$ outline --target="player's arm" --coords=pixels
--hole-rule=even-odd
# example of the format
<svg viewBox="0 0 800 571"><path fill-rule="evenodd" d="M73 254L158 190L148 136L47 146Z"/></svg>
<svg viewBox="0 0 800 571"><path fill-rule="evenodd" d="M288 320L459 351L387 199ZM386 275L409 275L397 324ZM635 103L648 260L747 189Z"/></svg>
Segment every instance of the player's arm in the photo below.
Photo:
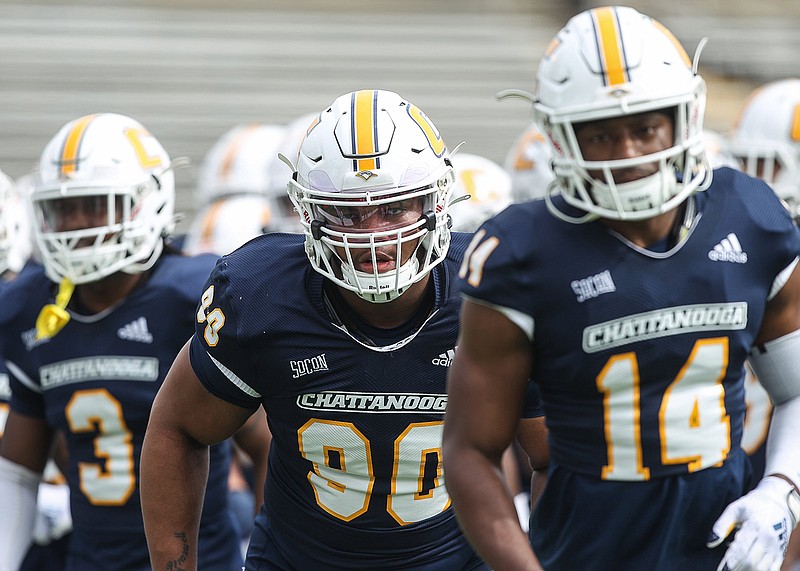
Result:
<svg viewBox="0 0 800 571"><path fill-rule="evenodd" d="M9 414L0 446L0 522L0 569L17 569L22 561L31 541L35 519L38 487L48 456L52 434L44 419L23 415L12 409Z"/></svg>
<svg viewBox="0 0 800 571"><path fill-rule="evenodd" d="M544 416L521 419L517 432L517 439L520 445L527 455L532 469L530 500L531 509L535 507L547 481L547 471L550 459L550 453L547 441L547 430Z"/></svg>
<svg viewBox="0 0 800 571"><path fill-rule="evenodd" d="M268 456L272 438L267 423L266 413L260 406L256 411L236 433L234 439L237 445L252 462L253 476L253 492L255 500L255 509L257 513L263 503L264 497L264 485L266 477Z"/></svg>
<svg viewBox="0 0 800 571"><path fill-rule="evenodd" d="M142 449L140 470L142 512L153 571L174 569L193 570L197 569L197 539L204 492L208 474L209 446L230 437L242 426L253 411L233 405L208 393L195 374L189 361L188 343L180 351L154 401Z"/></svg>
<svg viewBox="0 0 800 571"><path fill-rule="evenodd" d="M489 565L497 571L512 569L516 571L541 569L520 526L511 495L502 474L502 456L515 434L531 368L530 344L522 330L498 311L466 300L462 308L460 337L457 351L448 376L448 405L445 418L443 442L444 466L447 484L460 525L473 546Z"/></svg>
<svg viewBox="0 0 800 571"><path fill-rule="evenodd" d="M715 524L709 544L716 547L734 528L738 530L720 565L732 569L777 569L782 561L789 535L800 519L800 449L797 444L797 436L800 432L800 265L797 265L780 291L768 302L762 325L750 356L751 366L775 405L767 443L765 475L754 490L727 507Z"/></svg>

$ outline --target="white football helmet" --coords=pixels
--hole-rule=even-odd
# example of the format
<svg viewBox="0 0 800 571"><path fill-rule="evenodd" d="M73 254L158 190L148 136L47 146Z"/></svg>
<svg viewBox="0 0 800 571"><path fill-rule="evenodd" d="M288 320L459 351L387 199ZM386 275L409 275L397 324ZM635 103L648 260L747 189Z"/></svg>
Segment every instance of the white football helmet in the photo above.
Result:
<svg viewBox="0 0 800 571"><path fill-rule="evenodd" d="M198 205L204 205L223 196L242 193L266 194L270 187L269 176L269 165L279 150L278 146L285 133L285 127L280 125L253 123L235 126L220 137L208 151L200 168L195 193L195 197Z"/></svg>
<svg viewBox="0 0 800 571"><path fill-rule="evenodd" d="M740 161L742 170L753 176L758 176L766 181L787 204L795 218L800 214L800 79L787 79L769 83L756 89L748 98L733 129L729 139L729 150Z"/></svg>
<svg viewBox="0 0 800 571"><path fill-rule="evenodd" d="M29 208L25 202L25 198L16 190L14 181L0 170L0 275L10 272L18 273L22 268L31 255L33 247L32 238L31 218Z"/></svg>
<svg viewBox="0 0 800 571"><path fill-rule="evenodd" d="M259 235L271 230L275 210L273 201L263 195L255 194L240 194L221 197L202 208L192 222L187 232L183 250L191 255L207 252L223 255L231 252L246 242Z"/></svg>
<svg viewBox="0 0 800 571"><path fill-rule="evenodd" d="M300 147L311 125L315 123L320 113L308 113L295 118L287 124L283 137L278 146L278 152L274 154L268 167L270 187L268 195L276 200L279 208L276 217L280 219L281 231L302 233L303 229L294 206L287 192L287 187L293 174L291 168L282 160L278 157L278 153L289 159L292 163L296 163Z"/></svg>
<svg viewBox="0 0 800 571"><path fill-rule="evenodd" d="M478 155L463 153L454 153L451 158L456 177L449 210L452 221L452 231L473 232L486 220L501 211L512 202L511 185L511 177L501 166L489 159Z"/></svg>
<svg viewBox="0 0 800 571"><path fill-rule="evenodd" d="M512 198L516 202L543 198L548 187L555 177L551 167L552 153L547 140L536 123L532 122L516 139L507 153L504 163L504 167L511 177Z"/></svg>
<svg viewBox="0 0 800 571"><path fill-rule="evenodd" d="M669 211L695 192L710 185L709 167L703 153L702 129L706 95L706 84L694 71L689 57L671 33L656 21L629 7L601 7L585 11L573 17L548 46L538 68L534 115L551 143L556 180L545 196L552 214L567 221L581 223L600 217L621 220L641 220ZM585 161L576 138L576 124L667 109L674 117L674 145L664 151L630 159L607 161ZM611 170L653 163L659 163L658 173L632 182L615 184ZM550 198L560 190L566 202L586 212L586 216L574 217L558 210ZM602 170L603 180L593 179L588 170Z"/></svg>
<svg viewBox="0 0 800 571"><path fill-rule="evenodd" d="M76 284L94 281L119 271L135 273L151 268L163 250L163 237L170 232L174 222L175 187L170 158L162 146L140 123L129 117L110 112L85 116L67 123L47 144L41 156L31 197L35 215L34 230L47 275L56 282L66 278ZM75 199L94 199L93 207L106 217L105 224L93 227L80 227L71 220L66 228L62 226L76 210Z"/></svg>
<svg viewBox="0 0 800 571"><path fill-rule="evenodd" d="M289 185L289 194L299 213L306 238L306 250L313 268L340 286L371 302L380 303L394 300L444 260L449 247L448 209L454 178L446 146L437 129L420 109L393 92L380 90L362 90L339 96L312 124L300 148L295 171ZM403 244L415 245L414 253L402 264ZM393 260L387 260L381 249L385 246L397 248ZM398 222L390 224L385 221L393 218Z"/></svg>

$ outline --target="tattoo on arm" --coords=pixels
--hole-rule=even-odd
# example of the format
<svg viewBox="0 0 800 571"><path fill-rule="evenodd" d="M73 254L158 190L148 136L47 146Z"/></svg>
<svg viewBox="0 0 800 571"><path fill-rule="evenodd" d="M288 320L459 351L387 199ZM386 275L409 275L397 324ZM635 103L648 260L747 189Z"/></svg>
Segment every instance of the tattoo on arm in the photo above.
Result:
<svg viewBox="0 0 800 571"><path fill-rule="evenodd" d="M188 558L189 550L189 544L187 536L184 532L178 532L173 535L182 542L182 547L180 555L176 558L168 562L165 567L165 571L184 571L184 564Z"/></svg>

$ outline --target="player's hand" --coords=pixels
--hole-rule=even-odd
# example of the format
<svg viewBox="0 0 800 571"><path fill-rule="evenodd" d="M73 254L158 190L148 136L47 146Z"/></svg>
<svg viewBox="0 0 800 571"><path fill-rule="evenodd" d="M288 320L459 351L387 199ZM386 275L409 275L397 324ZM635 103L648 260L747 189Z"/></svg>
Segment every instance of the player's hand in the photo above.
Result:
<svg viewBox="0 0 800 571"><path fill-rule="evenodd" d="M63 484L55 485L42 482L39 487L37 506L37 515L35 521L33 533L33 541L38 545L46 545L61 538L72 529L72 521L69 506L69 494L68 487Z"/></svg>
<svg viewBox="0 0 800 571"><path fill-rule="evenodd" d="M789 537L797 522L799 505L790 507L789 496L796 493L790 483L778 477L768 476L761 480L754 490L730 504L715 523L707 542L709 548L716 547L735 530L735 535L726 552L717 571L779 571L786 551Z"/></svg>

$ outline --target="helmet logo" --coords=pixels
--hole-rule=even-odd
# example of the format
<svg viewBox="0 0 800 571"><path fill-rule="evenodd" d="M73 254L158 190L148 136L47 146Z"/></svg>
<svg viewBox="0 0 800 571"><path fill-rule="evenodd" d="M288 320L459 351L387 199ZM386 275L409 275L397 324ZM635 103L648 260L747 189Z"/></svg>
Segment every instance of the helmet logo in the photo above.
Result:
<svg viewBox="0 0 800 571"><path fill-rule="evenodd" d="M371 171L367 170L363 170L355 174L359 177L366 181L376 176L378 176L377 174Z"/></svg>

